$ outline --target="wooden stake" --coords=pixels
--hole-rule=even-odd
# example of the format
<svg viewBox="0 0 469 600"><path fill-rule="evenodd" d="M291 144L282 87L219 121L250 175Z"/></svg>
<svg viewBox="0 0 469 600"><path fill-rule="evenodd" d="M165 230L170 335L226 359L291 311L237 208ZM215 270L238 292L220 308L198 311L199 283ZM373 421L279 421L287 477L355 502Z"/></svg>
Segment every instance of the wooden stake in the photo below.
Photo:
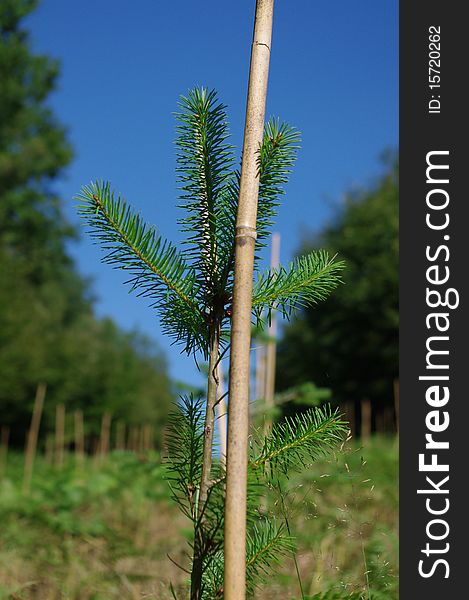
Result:
<svg viewBox="0 0 469 600"><path fill-rule="evenodd" d="M37 387L34 404L31 422L29 432L27 438L27 443L25 453L25 460L23 484L23 492L28 495L30 488L37 446L37 442L43 406L47 388L46 383L40 383Z"/></svg>
<svg viewBox="0 0 469 600"><path fill-rule="evenodd" d="M56 418L55 441L55 464L58 469L62 469L64 462L65 429L65 408L63 404L58 404L56 407Z"/></svg>
<svg viewBox="0 0 469 600"><path fill-rule="evenodd" d="M266 363L265 398L266 416L264 422L264 435L266 435L272 430L272 410L274 406L275 380L276 362L276 347L277 323L276 312L272 310L270 325L268 331L269 339L266 350ZM272 235L271 256L271 261L270 265L271 269L278 268L280 255L280 236L277 232Z"/></svg>
<svg viewBox="0 0 469 600"><path fill-rule="evenodd" d="M9 426L1 426L0 443L0 481L5 476L7 464L8 450L10 430Z"/></svg>
<svg viewBox="0 0 469 600"><path fill-rule="evenodd" d="M249 80L240 187L235 243L235 258L229 387L230 393L228 430L226 498L225 511L225 545L224 600L244 600L246 592L246 512L249 406L250 347L253 273L259 180L258 173L258 152L263 139L264 121L270 54L274 0L257 0Z"/></svg>
<svg viewBox="0 0 469 600"><path fill-rule="evenodd" d="M84 433L83 418L83 414L81 410L76 410L74 413L74 430L75 460L77 469L82 469L84 465Z"/></svg>

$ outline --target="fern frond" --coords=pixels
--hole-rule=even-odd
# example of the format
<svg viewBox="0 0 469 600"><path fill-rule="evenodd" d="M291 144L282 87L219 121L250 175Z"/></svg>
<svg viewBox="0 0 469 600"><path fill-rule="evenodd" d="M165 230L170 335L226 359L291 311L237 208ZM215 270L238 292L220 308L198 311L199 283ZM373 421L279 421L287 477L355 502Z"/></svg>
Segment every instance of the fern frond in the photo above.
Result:
<svg viewBox="0 0 469 600"><path fill-rule="evenodd" d="M182 226L182 230L190 234L186 242L189 246L189 255L202 277L201 283L207 287L208 293L212 293L217 279L217 251L218 235L217 218L226 208L223 198L223 189L232 176L231 170L234 159L231 145L226 142L229 136L224 105L217 100L216 92L197 87L190 91L187 97L182 97L179 104L180 112L176 115L178 120L176 145L177 149L177 172L182 191L181 206L189 214L179 221Z"/></svg>
<svg viewBox="0 0 469 600"><path fill-rule="evenodd" d="M266 310L270 312L274 309L279 310L288 319L292 312L299 307L315 304L325 299L337 286L341 282L340 273L345 266L342 261L336 261L324 251L320 250L298 258L290 264L288 269L281 267L277 269L272 269L260 275L254 284L252 304L254 313L257 318L258 325L262 325L262 313Z"/></svg>
<svg viewBox="0 0 469 600"><path fill-rule="evenodd" d="M301 470L307 463L326 453L342 442L348 430L348 425L341 418L337 411L332 412L330 407L326 406L322 408L312 408L305 412L286 419L282 422L275 424L270 433L263 439L254 439L253 447L258 453L250 462L250 468L269 477L277 470L287 475L291 470Z"/></svg>
<svg viewBox="0 0 469 600"><path fill-rule="evenodd" d="M170 413L168 420L167 451L166 463L167 469L167 477L171 487L173 498L189 518L196 521L197 493L201 475L203 450L204 425L203 402L202 398L196 398L192 395L180 397L181 401L176 410Z"/></svg>

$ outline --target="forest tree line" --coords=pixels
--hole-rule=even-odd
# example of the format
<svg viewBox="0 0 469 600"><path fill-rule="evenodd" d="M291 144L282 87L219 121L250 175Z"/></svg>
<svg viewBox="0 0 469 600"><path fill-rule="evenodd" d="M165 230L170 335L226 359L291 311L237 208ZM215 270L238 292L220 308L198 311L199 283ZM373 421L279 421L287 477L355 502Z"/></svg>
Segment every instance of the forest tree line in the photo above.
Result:
<svg viewBox="0 0 469 600"><path fill-rule="evenodd" d="M73 158L73 151L67 139L66 131L48 107L47 100L57 83L59 64L51 58L33 53L22 20L37 6L35 1L6 0L0 7L0 361L0 424L10 428L10 441L21 446L24 441L38 384L45 383L47 388L41 432L53 428L56 406L63 403L69 411L83 409L88 432L98 434L102 415L106 411L129 424L152 423L159 432L165 420L172 395L165 358L152 341L142 335L124 332L110 318L98 319L95 315L91 284L78 271L69 251L70 243L78 237L78 231L65 219L62 200L54 191L54 180L62 174Z"/></svg>

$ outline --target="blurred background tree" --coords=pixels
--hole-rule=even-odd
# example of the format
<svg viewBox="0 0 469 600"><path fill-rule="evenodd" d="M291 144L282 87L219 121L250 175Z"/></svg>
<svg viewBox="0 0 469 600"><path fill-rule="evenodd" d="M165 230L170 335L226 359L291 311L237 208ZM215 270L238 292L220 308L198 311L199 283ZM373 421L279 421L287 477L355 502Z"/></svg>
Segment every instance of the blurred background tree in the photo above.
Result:
<svg viewBox="0 0 469 600"><path fill-rule="evenodd" d="M48 385L44 419L52 427L56 403L64 403L67 409L83 408L88 429L97 434L101 414L106 410L129 423L143 423L161 426L166 417L172 394L165 359L153 343L141 335L124 333L109 319L99 320L94 316L90 284L78 272L68 251L68 243L77 237L77 231L67 221L63 213L61 199L53 192L53 183L72 159L73 154L64 129L56 120L46 101L56 84L60 69L57 61L31 52L27 33L22 27L22 21L37 5L37 0L3 0L0 4L0 359L0 422L10 427L12 443L22 444L30 420L36 387L41 380Z"/></svg>
<svg viewBox="0 0 469 600"><path fill-rule="evenodd" d="M347 265L343 275L344 283L319 310L311 309L303 310L295 321L286 326L279 348L277 381L279 389L285 389L303 382L312 381L319 386L331 389L333 399L341 403L359 432L363 402L372 404L372 429L395 430L394 401L398 371L398 165L394 156L388 155L384 160L386 170L380 179L367 189L358 189L346 195L331 224L319 234L304 241L301 254L312 247L324 247L344 261Z"/></svg>

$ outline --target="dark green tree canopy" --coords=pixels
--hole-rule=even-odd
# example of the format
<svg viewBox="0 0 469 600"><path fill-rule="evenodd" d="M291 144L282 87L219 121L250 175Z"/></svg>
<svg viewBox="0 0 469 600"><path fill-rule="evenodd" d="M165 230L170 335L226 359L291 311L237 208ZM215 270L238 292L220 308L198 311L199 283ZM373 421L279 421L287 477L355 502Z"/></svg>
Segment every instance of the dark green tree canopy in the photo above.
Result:
<svg viewBox="0 0 469 600"><path fill-rule="evenodd" d="M3 248L29 267L30 275L37 280L44 276L44 269L54 269L56 265L69 265L70 261L63 248L63 239L73 235L73 230L63 218L59 200L51 191L51 182L71 160L72 150L66 139L64 128L58 123L45 101L55 86L59 70L58 63L45 56L33 55L30 50L27 32L22 28L22 19L34 9L38 2L30 0L7 0L0 5L0 222L0 241Z"/></svg>
<svg viewBox="0 0 469 600"><path fill-rule="evenodd" d="M345 261L344 282L318 312L313 309L305 309L295 321L286 327L279 349L278 378L280 386L284 388L312 380L318 385L331 388L334 399L342 401L359 401L367 397L377 405L392 403L393 380L398 374L398 164L393 160L387 160L385 173L372 187L349 193L332 223L315 239L304 243L304 247L320 244Z"/></svg>

